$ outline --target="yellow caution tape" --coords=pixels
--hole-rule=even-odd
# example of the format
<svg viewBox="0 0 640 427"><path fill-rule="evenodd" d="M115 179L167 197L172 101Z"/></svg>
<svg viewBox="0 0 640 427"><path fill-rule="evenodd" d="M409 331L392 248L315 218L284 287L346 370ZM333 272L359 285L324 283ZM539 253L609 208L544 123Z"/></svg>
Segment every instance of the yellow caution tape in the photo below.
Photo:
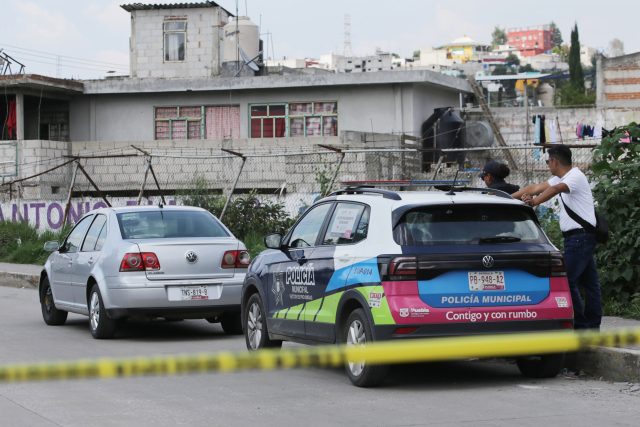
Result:
<svg viewBox="0 0 640 427"><path fill-rule="evenodd" d="M640 328L599 332L589 331L584 332L562 331L420 339L411 339L377 342L362 346L329 345L276 350L272 349L256 351L207 353L191 355L141 357L136 358L84 360L64 362L6 365L0 367L0 382L19 382L49 380L97 378L116 378L142 376L216 372L231 372L249 370L268 370L285 368L341 366L348 360L360 360L375 364L391 364L451 360L473 358L507 357L580 351L593 346L616 347L640 343Z"/></svg>

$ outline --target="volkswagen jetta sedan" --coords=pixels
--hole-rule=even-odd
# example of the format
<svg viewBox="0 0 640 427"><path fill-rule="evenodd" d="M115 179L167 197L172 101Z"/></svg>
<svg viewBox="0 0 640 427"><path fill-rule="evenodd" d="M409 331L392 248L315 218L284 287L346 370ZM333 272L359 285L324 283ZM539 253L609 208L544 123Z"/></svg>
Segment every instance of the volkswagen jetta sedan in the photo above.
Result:
<svg viewBox="0 0 640 427"><path fill-rule="evenodd" d="M194 319L202 318L212 323L219 322L226 333L241 334L240 307L240 294L250 257L244 245L212 214L202 208L166 206L99 208L81 218L63 242L47 242L44 248L53 252L45 263L40 279L39 294L43 318L48 325L63 325L69 312L90 316L90 330L94 338L112 338L121 320L141 318Z"/></svg>

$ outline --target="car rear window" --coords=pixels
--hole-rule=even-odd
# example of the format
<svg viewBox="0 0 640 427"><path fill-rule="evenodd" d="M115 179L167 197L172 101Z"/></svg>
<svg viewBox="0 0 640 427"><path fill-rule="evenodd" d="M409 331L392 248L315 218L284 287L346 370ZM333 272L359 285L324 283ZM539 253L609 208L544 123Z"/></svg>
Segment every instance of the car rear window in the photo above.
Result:
<svg viewBox="0 0 640 427"><path fill-rule="evenodd" d="M533 213L519 206L491 205L468 205L429 206L414 208L404 214L395 226L393 232L394 238L397 243L404 246L459 244L510 243L520 242L531 243L544 243L549 242L538 225Z"/></svg>
<svg viewBox="0 0 640 427"><path fill-rule="evenodd" d="M154 211L126 212L117 214L120 229L123 239L181 238L188 237L226 237L230 235L213 216L207 212L199 211L160 210Z"/></svg>

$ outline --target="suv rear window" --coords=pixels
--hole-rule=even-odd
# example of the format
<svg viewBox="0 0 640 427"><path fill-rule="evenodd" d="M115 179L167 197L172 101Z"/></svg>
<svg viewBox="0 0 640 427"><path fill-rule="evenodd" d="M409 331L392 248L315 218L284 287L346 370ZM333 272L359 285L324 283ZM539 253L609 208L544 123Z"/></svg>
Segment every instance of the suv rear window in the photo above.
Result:
<svg viewBox="0 0 640 427"><path fill-rule="evenodd" d="M230 236L217 220L210 213L199 211L160 210L156 211L127 212L116 214L123 239L181 238L186 237L225 237Z"/></svg>
<svg viewBox="0 0 640 427"><path fill-rule="evenodd" d="M405 213L394 227L393 233L395 241L402 246L458 244L511 243L519 242L532 243L548 243L547 239L538 225L536 219L530 211L519 206L491 205L484 204L478 205L467 205L426 206L413 209Z"/></svg>

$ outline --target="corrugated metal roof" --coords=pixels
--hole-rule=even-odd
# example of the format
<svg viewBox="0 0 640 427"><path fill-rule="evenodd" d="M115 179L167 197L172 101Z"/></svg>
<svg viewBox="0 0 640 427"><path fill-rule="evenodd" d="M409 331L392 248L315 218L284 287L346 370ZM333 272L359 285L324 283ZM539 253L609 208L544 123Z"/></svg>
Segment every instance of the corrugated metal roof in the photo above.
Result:
<svg viewBox="0 0 640 427"><path fill-rule="evenodd" d="M129 12L143 10L175 9L207 8L219 7L225 11L229 16L235 16L223 7L216 3L212 1L203 1L205 2L191 3L178 3L156 4L147 4L139 3L125 4L120 7Z"/></svg>

